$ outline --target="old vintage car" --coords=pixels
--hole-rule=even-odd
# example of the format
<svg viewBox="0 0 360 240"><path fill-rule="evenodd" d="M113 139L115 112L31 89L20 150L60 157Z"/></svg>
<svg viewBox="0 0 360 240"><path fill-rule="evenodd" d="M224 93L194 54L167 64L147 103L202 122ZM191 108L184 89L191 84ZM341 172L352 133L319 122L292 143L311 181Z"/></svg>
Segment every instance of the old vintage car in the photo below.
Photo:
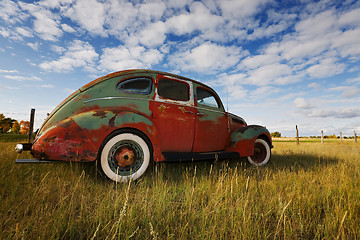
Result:
<svg viewBox="0 0 360 240"><path fill-rule="evenodd" d="M269 160L271 155L272 141L268 130L264 127L256 125L249 125L240 117L226 112L220 99L214 90L202 83L183 77L163 72L148 70L128 70L113 73L97 79L80 88L66 99L51 112L37 133L33 142L29 144L17 144L16 151L30 150L32 155L39 161L50 161L54 160L87 162L96 161L100 172L105 177L111 180L121 182L139 178L147 169L150 161L184 161L202 159L217 159L246 157L251 164L258 166L266 164Z"/></svg>

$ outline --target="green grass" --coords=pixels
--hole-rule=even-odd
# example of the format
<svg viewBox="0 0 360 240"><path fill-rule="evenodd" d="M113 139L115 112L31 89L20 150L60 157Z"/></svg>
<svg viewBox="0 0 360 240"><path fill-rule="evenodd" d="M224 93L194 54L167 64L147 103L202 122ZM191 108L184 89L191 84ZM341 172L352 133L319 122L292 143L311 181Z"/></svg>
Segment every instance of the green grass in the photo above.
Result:
<svg viewBox="0 0 360 240"><path fill-rule="evenodd" d="M0 142L11 142L24 143L28 141L28 135L16 134L0 134Z"/></svg>
<svg viewBox="0 0 360 240"><path fill-rule="evenodd" d="M0 143L0 239L122 239L360 239L360 144L350 143L309 143L275 142L271 161L266 167L256 168L246 163L245 159L213 162L154 164L139 181L128 184L115 184L102 180L97 174L94 164L61 164L15 165L14 161L19 156L13 151L15 143ZM21 158L30 157L27 153L22 153Z"/></svg>

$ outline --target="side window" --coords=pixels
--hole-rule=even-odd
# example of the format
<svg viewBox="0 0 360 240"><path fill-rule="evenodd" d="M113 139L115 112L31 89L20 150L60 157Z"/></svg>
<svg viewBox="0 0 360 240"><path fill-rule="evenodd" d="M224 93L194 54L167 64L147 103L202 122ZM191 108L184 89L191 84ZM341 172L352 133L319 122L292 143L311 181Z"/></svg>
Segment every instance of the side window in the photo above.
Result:
<svg viewBox="0 0 360 240"><path fill-rule="evenodd" d="M149 94L151 91L152 83L152 79L150 78L142 77L140 78L135 78L126 80L118 84L117 89L122 92L132 93L141 94Z"/></svg>
<svg viewBox="0 0 360 240"><path fill-rule="evenodd" d="M160 79L158 85L158 95L163 98L171 99L172 100L185 101L189 101L190 98L189 93L189 86L187 83L168 79Z"/></svg>
<svg viewBox="0 0 360 240"><path fill-rule="evenodd" d="M219 108L219 105L217 101L215 96L211 92L199 87L197 88L196 89L196 100L198 105L202 105L217 108Z"/></svg>

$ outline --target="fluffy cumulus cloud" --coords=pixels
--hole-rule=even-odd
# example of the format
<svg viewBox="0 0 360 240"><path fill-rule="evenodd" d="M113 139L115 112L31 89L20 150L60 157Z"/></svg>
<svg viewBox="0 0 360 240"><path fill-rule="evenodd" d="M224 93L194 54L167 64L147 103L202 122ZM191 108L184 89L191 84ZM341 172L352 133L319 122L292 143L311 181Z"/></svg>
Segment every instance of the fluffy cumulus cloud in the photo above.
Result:
<svg viewBox="0 0 360 240"><path fill-rule="evenodd" d="M212 73L225 70L229 68L234 67L244 56L247 52L242 50L240 47L232 46L223 46L213 43L207 42L202 44L191 49L182 51L177 53L170 57L170 64L178 67L186 71L205 72Z"/></svg>
<svg viewBox="0 0 360 240"><path fill-rule="evenodd" d="M300 98L296 98L293 102L296 108L305 109L309 109L314 107L308 102L308 101L303 98L299 97Z"/></svg>
<svg viewBox="0 0 360 240"><path fill-rule="evenodd" d="M99 62L100 63L99 68L103 70L112 71L117 71L121 69L149 68L153 64L159 63L162 60L163 56L158 50L152 49L146 49L145 47L139 46L128 48L124 46L120 46L115 48L105 48Z"/></svg>
<svg viewBox="0 0 360 240"><path fill-rule="evenodd" d="M343 72L345 68L345 65L336 61L336 60L332 58L328 58L322 60L318 63L306 69L306 72L313 78L320 78L332 76Z"/></svg>
<svg viewBox="0 0 360 240"><path fill-rule="evenodd" d="M70 44L65 53L56 60L46 61L39 65L41 69L49 71L60 72L72 71L77 68L86 68L93 67L98 58L98 54L96 53L94 48L89 43L78 40L75 40Z"/></svg>
<svg viewBox="0 0 360 240"><path fill-rule="evenodd" d="M64 10L64 15L80 25L83 28L89 32L89 33L99 35L106 36L106 34L103 27L105 22L105 5L95 0L78 0L65 11Z"/></svg>
<svg viewBox="0 0 360 240"><path fill-rule="evenodd" d="M60 27L59 17L50 10L44 7L35 4L31 4L20 2L19 4L21 9L33 17L33 28L39 37L45 40L52 41L56 40L62 36L63 32Z"/></svg>

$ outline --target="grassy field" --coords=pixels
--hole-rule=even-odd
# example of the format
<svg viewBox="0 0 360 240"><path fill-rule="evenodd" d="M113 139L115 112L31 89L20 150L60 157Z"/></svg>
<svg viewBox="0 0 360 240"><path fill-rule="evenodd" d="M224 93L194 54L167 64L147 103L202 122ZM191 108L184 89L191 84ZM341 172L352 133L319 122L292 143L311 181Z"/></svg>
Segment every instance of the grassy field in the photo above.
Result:
<svg viewBox="0 0 360 240"><path fill-rule="evenodd" d="M15 165L14 161L19 156L14 151L14 142L0 142L0 239L180 239L360 239L360 143L347 142L340 144L336 142L323 144L311 143L275 142L271 161L266 167L258 168L248 165L245 159L213 162L158 164L152 165L143 178L135 183L125 184L114 184L100 179L93 164L68 164ZM26 158L30 156L23 153L20 158Z"/></svg>

